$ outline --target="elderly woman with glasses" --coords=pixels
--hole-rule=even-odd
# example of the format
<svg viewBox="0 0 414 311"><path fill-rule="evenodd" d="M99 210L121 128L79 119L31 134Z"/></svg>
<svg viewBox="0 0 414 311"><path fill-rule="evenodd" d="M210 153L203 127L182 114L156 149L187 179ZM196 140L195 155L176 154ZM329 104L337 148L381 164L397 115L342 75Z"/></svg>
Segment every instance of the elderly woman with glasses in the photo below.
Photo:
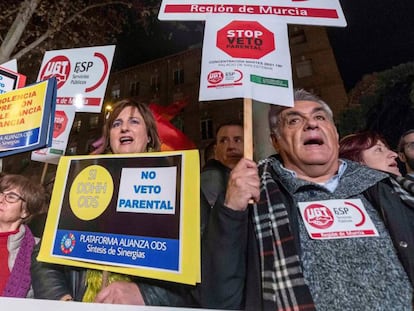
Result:
<svg viewBox="0 0 414 311"><path fill-rule="evenodd" d="M0 292L2 297L32 297L30 268L32 251L38 240L34 237L27 224L34 216L43 212L46 207L46 200L47 196L43 187L20 175L2 175L0 178Z"/></svg>

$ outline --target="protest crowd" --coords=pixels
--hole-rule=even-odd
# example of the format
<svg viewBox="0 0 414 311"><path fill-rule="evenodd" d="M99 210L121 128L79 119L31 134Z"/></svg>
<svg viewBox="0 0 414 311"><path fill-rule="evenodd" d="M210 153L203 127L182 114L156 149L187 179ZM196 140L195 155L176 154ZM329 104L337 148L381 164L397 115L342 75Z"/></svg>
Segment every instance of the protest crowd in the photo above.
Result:
<svg viewBox="0 0 414 311"><path fill-rule="evenodd" d="M224 27L224 18L215 45L232 57L208 62L212 66L245 66L224 73L210 68L208 86L200 87L200 102L206 90L236 91L228 87L248 84L242 75L248 76L257 89L251 99L268 104L265 118L259 122L267 125L267 141L273 155L254 160L247 150L256 146L248 138L252 129L238 118L216 125L214 140L204 150L204 160L198 160L202 150L181 133L181 139L186 139L189 147L180 149L174 136L161 136L162 129L174 132L171 120L185 105L181 100L170 106L143 103L135 97L119 99L105 110L101 139L87 145L93 149L89 154L61 157L53 181L45 183L36 176L25 176L4 171L0 173L0 297L53 301L68 305L95 303L116 305L157 306L176 308L264 311L414 310L414 128L398 128L400 139L395 151L381 133L364 129L345 136L339 132L331 105L313 91L291 87L291 75L282 79L282 64L289 63L288 41L275 47L274 34L261 25L258 30L236 28L252 24L257 27L258 21L232 22ZM36 130L40 130L41 145L48 148L55 130L61 132L66 116L53 116L62 121L42 127L43 123L50 122L56 103L71 106L72 94L57 96L57 89L63 85L69 62L60 55L53 57L41 72L35 90L10 97L22 100L21 107L33 119L42 119L38 129L0 135L10 145L25 144ZM260 13L278 15L305 15L309 10L321 14L335 10L310 9L305 5L302 9L261 7ZM237 9L240 13L253 14L254 7L248 5L214 4L212 13L231 13ZM109 71L105 47L90 58L102 61L105 74L88 91L97 90ZM92 95L84 101L90 112L100 113L99 98ZM274 64L261 58L283 49L284 60ZM253 73L259 67L268 70L278 69L279 78ZM41 101L51 105L28 107L40 92L46 94ZM73 74L72 87L78 87L89 74ZM205 15L208 5L191 5L194 14ZM92 62L76 61L77 70L93 69ZM287 25L274 32L280 41ZM48 110L44 117L34 117L42 108ZM347 25L341 13L337 22L340 26ZM20 121L8 121L12 127L24 122L24 117ZM8 149L4 157L19 152ZM277 87L275 94L264 87ZM26 145L24 151L39 151ZM312 62L303 58L302 66ZM107 49L113 54L115 45Z"/></svg>
<svg viewBox="0 0 414 311"><path fill-rule="evenodd" d="M0 227L1 253L0 288L3 296L106 303L248 310L412 310L414 270L414 215L413 184L414 135L412 129L402 133L397 152L392 151L383 137L375 132L357 132L340 139L329 105L315 95L302 89L295 89L293 107L272 105L268 114L269 133L275 154L258 162L243 157L243 126L234 120L218 127L212 156L202 168L200 194L201 236L201 282L194 286L115 273L111 273L105 278L102 271L41 262L37 258L42 236L34 237L28 225L34 215L47 212L48 196L44 188L23 176L4 173L0 179ZM161 144L155 120L147 106L126 98L118 102L103 129L104 146L98 152L117 154L159 152ZM332 232L324 234L324 229L333 222L334 216L344 223L335 225ZM352 209L361 214L365 220L356 231L354 224L358 219ZM398 168L397 160L406 167L403 175Z"/></svg>

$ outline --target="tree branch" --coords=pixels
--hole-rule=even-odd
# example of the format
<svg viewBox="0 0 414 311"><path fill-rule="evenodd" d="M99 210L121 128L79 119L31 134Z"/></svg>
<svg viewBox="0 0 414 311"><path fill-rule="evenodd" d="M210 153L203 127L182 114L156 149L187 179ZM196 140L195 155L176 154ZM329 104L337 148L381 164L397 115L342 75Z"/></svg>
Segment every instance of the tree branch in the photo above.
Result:
<svg viewBox="0 0 414 311"><path fill-rule="evenodd" d="M77 18L89 10L110 5L119 4L131 7L131 3L123 1L109 1L107 2L94 4L90 5L75 13L58 27L54 29L50 28L35 40L24 48L19 51L11 57L17 60L35 48L50 37L57 33L65 26L73 22ZM12 26L9 31L3 43L0 48L0 63L7 61L10 57L10 55L20 39L24 29L26 27L27 23L34 11L35 7L34 7L30 14L29 18L26 17L27 20L25 24L19 26L22 28L20 33L18 33L18 38L13 35L15 31ZM41 0L25 0L37 5ZM10 32L11 36L9 44L7 46L7 50L5 44ZM14 24L18 21L21 23L21 17L20 13L16 18Z"/></svg>
<svg viewBox="0 0 414 311"><path fill-rule="evenodd" d="M52 31L48 30L34 41L30 44L25 47L11 57L11 59L15 59L17 60L21 58L24 55L29 52L51 36L54 32L55 31Z"/></svg>
<svg viewBox="0 0 414 311"><path fill-rule="evenodd" d="M67 21L62 24L62 26L64 26L71 23L73 21L78 17L89 10L100 7L104 7L104 6L116 4L120 4L124 5L128 7L131 7L131 3L122 1L113 1L115 2L111 2L101 3L90 5L81 10L70 17Z"/></svg>
<svg viewBox="0 0 414 311"><path fill-rule="evenodd" d="M10 56L20 39L25 29L33 14L41 0L26 0L21 5L18 13L12 25L7 33L5 38L0 47L0 64L8 60L9 60Z"/></svg>

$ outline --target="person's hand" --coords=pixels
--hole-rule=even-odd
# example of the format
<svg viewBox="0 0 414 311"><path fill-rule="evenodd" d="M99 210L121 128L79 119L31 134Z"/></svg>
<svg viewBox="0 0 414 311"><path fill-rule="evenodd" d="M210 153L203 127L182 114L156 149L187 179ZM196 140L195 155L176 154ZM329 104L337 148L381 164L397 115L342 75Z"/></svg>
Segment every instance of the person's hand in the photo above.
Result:
<svg viewBox="0 0 414 311"><path fill-rule="evenodd" d="M73 297L69 294L67 294L63 296L59 299L62 301L72 301L73 299Z"/></svg>
<svg viewBox="0 0 414 311"><path fill-rule="evenodd" d="M260 180L258 174L257 166L255 162L247 159L243 158L238 163L231 172L229 180L227 187L224 205L231 209L236 210L242 211L246 209L249 202L252 198L255 202L259 200L260 192Z"/></svg>
<svg viewBox="0 0 414 311"><path fill-rule="evenodd" d="M112 283L100 291L97 295L94 302L100 303L117 304L143 305L145 305L142 295L139 288L136 283L131 282L121 281L117 281Z"/></svg>

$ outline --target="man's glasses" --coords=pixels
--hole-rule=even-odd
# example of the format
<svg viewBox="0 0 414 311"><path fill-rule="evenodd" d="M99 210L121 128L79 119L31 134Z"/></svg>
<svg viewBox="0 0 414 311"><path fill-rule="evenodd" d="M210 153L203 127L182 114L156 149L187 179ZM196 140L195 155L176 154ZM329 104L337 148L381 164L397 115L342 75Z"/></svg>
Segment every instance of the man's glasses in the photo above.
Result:
<svg viewBox="0 0 414 311"><path fill-rule="evenodd" d="M9 193L1 192L0 193L0 197L3 196L6 202L11 203L15 203L21 200L25 202L25 200L19 195L13 192L7 192Z"/></svg>

